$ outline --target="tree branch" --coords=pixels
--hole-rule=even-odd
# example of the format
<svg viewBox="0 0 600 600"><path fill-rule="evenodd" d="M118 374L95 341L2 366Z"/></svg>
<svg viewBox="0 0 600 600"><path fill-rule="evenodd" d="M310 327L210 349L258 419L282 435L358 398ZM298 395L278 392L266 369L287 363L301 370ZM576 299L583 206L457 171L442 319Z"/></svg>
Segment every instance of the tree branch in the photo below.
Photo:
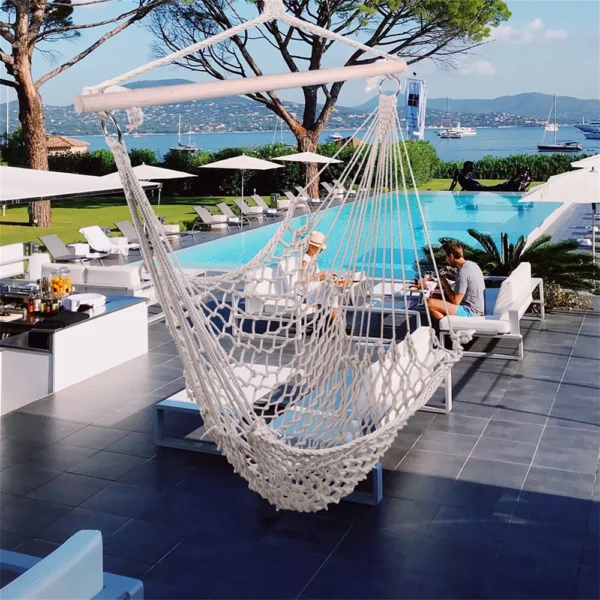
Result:
<svg viewBox="0 0 600 600"><path fill-rule="evenodd" d="M5 85L3 86L14 88L12 89L17 89L17 84L13 81L8 80L1 78L0 79L0 85Z"/></svg>
<svg viewBox="0 0 600 600"><path fill-rule="evenodd" d="M0 50L0 62L8 66L13 66L14 64L14 58Z"/></svg>
<svg viewBox="0 0 600 600"><path fill-rule="evenodd" d="M71 31L76 31L103 26L121 21L142 12L144 16L154 8L165 3L170 0L155 0L155 1L141 8L140 7L121 14L116 17L93 23L67 26L43 31L41 34L31 37L29 41L38 42L52 35L61 34ZM137 20L144 18L139 16Z"/></svg>
<svg viewBox="0 0 600 600"><path fill-rule="evenodd" d="M97 41L86 49L58 67L44 75L35 82L35 86L39 89L44 83L63 72L83 59L107 41L131 25L142 19L152 10L157 6L163 4L169 0L157 0L142 9L138 9L135 15L126 21L100 37Z"/></svg>

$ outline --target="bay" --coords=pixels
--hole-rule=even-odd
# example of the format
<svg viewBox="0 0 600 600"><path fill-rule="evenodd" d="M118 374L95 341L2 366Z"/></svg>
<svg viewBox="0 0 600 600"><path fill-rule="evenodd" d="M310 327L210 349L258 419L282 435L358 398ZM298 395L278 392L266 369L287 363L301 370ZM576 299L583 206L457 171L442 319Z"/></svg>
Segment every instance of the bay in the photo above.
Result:
<svg viewBox="0 0 600 600"><path fill-rule="evenodd" d="M537 154L537 145L542 141L543 131L540 127L512 127L510 128L478 128L476 136L470 136L459 139L441 140L435 130L427 130L425 139L434 145L441 160L448 161L478 160L487 155L501 157L516 154ZM278 133L266 132L214 133L192 134L190 139L200 150L213 151L235 147L255 147L281 141L290 145L295 145L295 139L291 132ZM127 148L153 149L161 157L178 143L178 134L152 134L139 137L125 136ZM600 152L600 140L587 140L579 130L571 126L560 127L557 141L577 141L582 144L584 153L592 154ZM90 150L106 148L103 136L82 136L77 138L90 142ZM354 130L335 130L345 137L355 134ZM324 131L320 138L320 142L325 142L332 131ZM188 134L182 136L182 142L188 143ZM546 133L546 142L550 142L552 134Z"/></svg>

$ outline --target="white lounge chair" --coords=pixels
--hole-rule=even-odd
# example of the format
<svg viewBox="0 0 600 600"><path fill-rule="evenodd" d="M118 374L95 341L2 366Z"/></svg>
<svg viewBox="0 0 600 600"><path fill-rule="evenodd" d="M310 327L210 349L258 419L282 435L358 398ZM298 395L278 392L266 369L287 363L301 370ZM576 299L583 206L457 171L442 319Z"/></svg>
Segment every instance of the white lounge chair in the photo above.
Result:
<svg viewBox="0 0 600 600"><path fill-rule="evenodd" d="M233 201L240 210L241 214L249 220L254 219L258 221L258 222L262 221L266 218L264 212L262 208L257 206L249 206L242 198L238 198Z"/></svg>
<svg viewBox="0 0 600 600"><path fill-rule="evenodd" d="M338 199L344 197L344 190L339 188L339 186L332 186L330 183L321 181L321 185L325 190L329 196Z"/></svg>
<svg viewBox="0 0 600 600"><path fill-rule="evenodd" d="M2 600L30 600L51 599L72 600L114 600L125 598L133 600L142 600L144 596L142 582L135 579L103 572L103 552L101 531L83 530L75 534L45 558L41 558L10 551L0 550L0 569L21 574L2 588Z"/></svg>
<svg viewBox="0 0 600 600"><path fill-rule="evenodd" d="M259 195L255 194L251 196L251 197L258 207L262 208L266 216L270 216L274 219L283 216L283 212L288 209L272 208L268 206L264 200Z"/></svg>
<svg viewBox="0 0 600 600"><path fill-rule="evenodd" d="M51 234L46 236L40 236L39 239L44 245L54 261L60 263L78 263L87 262L93 259L98 259L102 264L102 258L107 257L106 253L101 254L97 252L84 254L74 254L70 252L68 248L56 234Z"/></svg>
<svg viewBox="0 0 600 600"><path fill-rule="evenodd" d="M114 223L117 228L128 241L130 243L138 244L139 246L140 240L137 231L130 221L124 220L126 221L119 221ZM179 231L167 234L170 236L177 236L181 242L184 237L190 236L195 240L195 232L191 231ZM165 232L165 237L161 237L161 239L166 240L167 232Z"/></svg>
<svg viewBox="0 0 600 600"><path fill-rule="evenodd" d="M193 209L197 216L197 220L194 225L193 229L198 226L202 226L208 229L230 229L230 225L233 224L241 226L240 220L234 218L235 222L230 223L228 217L222 214L216 215L211 214L209 210L202 206L194 206Z"/></svg>
<svg viewBox="0 0 600 600"><path fill-rule="evenodd" d="M217 204L217 208L221 211L221 213L227 217L227 222L230 224L235 224L241 227L245 224L249 224L250 220L246 217L242 215L240 216L234 214L230 207L226 203L222 202L222 203Z"/></svg>
<svg viewBox="0 0 600 600"><path fill-rule="evenodd" d="M296 208L301 207L307 210L310 210L309 201L308 197L304 196L305 195L300 194L296 197L291 191L287 190L283 192L283 193L290 205L290 207L295 203Z"/></svg>
<svg viewBox="0 0 600 600"><path fill-rule="evenodd" d="M298 191L298 198L299 200L298 205L304 204L306 207L311 209L318 206L322 204L322 199L318 198L311 198L307 196L304 189L299 186L296 186L296 190ZM295 198L291 192L284 192L285 196L289 198Z"/></svg>
<svg viewBox="0 0 600 600"><path fill-rule="evenodd" d="M91 249L96 252L100 252L108 254L114 254L127 257L129 250L139 250L139 244L128 242L122 246L115 244L104 232L98 225L81 228L79 231L85 238Z"/></svg>
<svg viewBox="0 0 600 600"><path fill-rule="evenodd" d="M513 360L521 360L524 354L523 345L523 337L520 331L520 321L531 304L540 304L540 314L539 319L545 319L544 306L543 279L531 277L531 263L521 263L508 278L504 279L494 300L493 294L496 290L486 290L486 315L478 317L472 317L446 316L440 322L440 336L443 344L451 324L454 331L467 330L474 331L474 338L483 337L509 339L514 339L518 341L518 356L491 352L480 352L468 351L463 354L469 356L488 358L499 358ZM537 287L539 291L539 300L533 300L532 293ZM504 278L487 278L492 279L502 279Z"/></svg>

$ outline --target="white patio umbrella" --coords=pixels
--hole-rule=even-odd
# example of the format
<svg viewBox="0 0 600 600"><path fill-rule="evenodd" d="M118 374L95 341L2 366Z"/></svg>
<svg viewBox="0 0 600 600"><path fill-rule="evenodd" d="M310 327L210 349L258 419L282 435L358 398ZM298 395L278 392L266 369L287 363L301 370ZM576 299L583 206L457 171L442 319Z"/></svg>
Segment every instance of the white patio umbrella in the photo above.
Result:
<svg viewBox="0 0 600 600"><path fill-rule="evenodd" d="M197 177L197 175L150 165L142 164L133 168L133 170L139 181L159 181ZM115 183L120 182L120 177L118 172L115 172L100 178L110 182L114 181ZM161 187L158 188L158 200L157 215L160 209L161 191Z"/></svg>
<svg viewBox="0 0 600 600"><path fill-rule="evenodd" d="M600 154L595 154L597 155L590 156L575 162L571 162L571 166L575 168L590 168L594 167L600 171Z"/></svg>
<svg viewBox="0 0 600 600"><path fill-rule="evenodd" d="M242 154L238 156L201 166L201 168L229 169L241 171L242 180L241 193L242 200L244 198L244 179L245 171L250 170L261 170L259 171L282 168L282 165Z"/></svg>
<svg viewBox="0 0 600 600"><path fill-rule="evenodd" d="M595 236L594 227L596 215L596 204L600 199L600 169L596 167L583 168L551 177L546 183L532 189L521 198L520 202L558 202L570 204L592 204L592 253L595 261Z"/></svg>
<svg viewBox="0 0 600 600"><path fill-rule="evenodd" d="M277 157L274 160L293 162L298 162L308 164L328 164L341 163L342 161L312 152L303 152ZM308 187L308 168L306 171L306 176L305 187Z"/></svg>

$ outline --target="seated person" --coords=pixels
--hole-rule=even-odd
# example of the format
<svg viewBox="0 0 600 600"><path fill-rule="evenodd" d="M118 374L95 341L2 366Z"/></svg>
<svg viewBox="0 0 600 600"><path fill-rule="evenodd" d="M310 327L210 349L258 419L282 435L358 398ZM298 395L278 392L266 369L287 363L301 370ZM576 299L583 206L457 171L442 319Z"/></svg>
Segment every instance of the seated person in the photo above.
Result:
<svg viewBox="0 0 600 600"><path fill-rule="evenodd" d="M321 305L325 299L325 295L322 291L321 283L325 278L330 277L337 281L337 274L320 271L317 260L320 253L328 248L325 242L325 235L318 231L312 231L309 237L309 244L302 260L302 267L305 271L304 280L307 284L308 292L308 296L306 300L307 304L316 304ZM337 297L332 299L332 311L331 318L333 319L337 316L338 302Z"/></svg>
<svg viewBox="0 0 600 600"><path fill-rule="evenodd" d="M477 264L464 258L462 246L457 242L451 241L442 245L444 256L448 264L458 269L458 273L454 285L450 285L446 278L440 276L440 285L442 286L446 301L445 302L440 298L429 298L427 304L430 314L438 321L448 314L466 317L480 316L484 314L484 297L485 283L483 273Z"/></svg>

